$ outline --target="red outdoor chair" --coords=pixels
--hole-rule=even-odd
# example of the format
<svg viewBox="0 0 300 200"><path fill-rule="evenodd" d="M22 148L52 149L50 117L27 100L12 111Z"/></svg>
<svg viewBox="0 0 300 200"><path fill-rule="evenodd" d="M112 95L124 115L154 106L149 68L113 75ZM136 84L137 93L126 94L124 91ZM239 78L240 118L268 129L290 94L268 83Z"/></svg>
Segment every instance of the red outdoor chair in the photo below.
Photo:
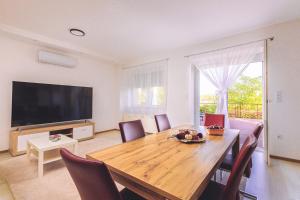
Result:
<svg viewBox="0 0 300 200"><path fill-rule="evenodd" d="M66 149L63 148L59 151L73 180L77 188L79 193L82 200L133 200L143 200L143 198L126 188L119 192L115 184L107 167L103 162L95 161L88 160L77 156L73 154Z"/></svg>
<svg viewBox="0 0 300 200"><path fill-rule="evenodd" d="M159 114L161 115L157 115L153 116L155 117L155 120L158 132L161 132L166 130L171 129L170 122L169 122L167 114Z"/></svg>
<svg viewBox="0 0 300 200"><path fill-rule="evenodd" d="M205 113L204 122L204 126L207 126L216 125L220 126L224 128L225 124L225 115L223 114L211 114Z"/></svg>
<svg viewBox="0 0 300 200"><path fill-rule="evenodd" d="M119 126L123 143L137 139L145 136L145 133L141 120L133 120L135 121L121 122L120 121Z"/></svg>
<svg viewBox="0 0 300 200"><path fill-rule="evenodd" d="M234 164L228 180L226 186L223 185L219 183L212 181L211 180L209 184L200 198L200 200L240 200L240 194L239 187L241 179L244 173L246 167L250 159L252 154L257 146L257 142L256 138L252 135L250 135L246 140L241 149Z"/></svg>

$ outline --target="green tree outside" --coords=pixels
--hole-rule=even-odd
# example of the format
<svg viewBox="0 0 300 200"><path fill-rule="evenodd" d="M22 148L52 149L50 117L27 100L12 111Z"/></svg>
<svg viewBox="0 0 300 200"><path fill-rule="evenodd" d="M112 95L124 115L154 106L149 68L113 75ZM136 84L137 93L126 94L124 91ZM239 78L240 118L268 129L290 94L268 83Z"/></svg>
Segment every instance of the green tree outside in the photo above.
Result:
<svg viewBox="0 0 300 200"><path fill-rule="evenodd" d="M254 77L254 78L247 76L241 76L237 82L228 90L228 99L229 103L233 103L252 104L261 104L262 102L262 92L263 94L262 87L262 77Z"/></svg>
<svg viewBox="0 0 300 200"><path fill-rule="evenodd" d="M239 117L244 118L261 118L262 112L262 100L263 96L262 83L262 78L260 75L259 77L241 76L238 80L228 91L228 108L229 116ZM216 107L217 97L214 95L205 95L200 97L200 113L215 113Z"/></svg>

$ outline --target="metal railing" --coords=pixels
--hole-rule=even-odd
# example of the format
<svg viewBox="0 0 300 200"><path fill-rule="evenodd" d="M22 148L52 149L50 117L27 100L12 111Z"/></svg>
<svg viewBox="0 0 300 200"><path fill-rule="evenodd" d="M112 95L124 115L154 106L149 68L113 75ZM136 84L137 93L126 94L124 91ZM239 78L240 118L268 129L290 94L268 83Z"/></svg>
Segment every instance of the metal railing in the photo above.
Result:
<svg viewBox="0 0 300 200"><path fill-rule="evenodd" d="M239 118L258 119L262 119L262 104L242 103L228 103L228 113L229 117L235 118ZM200 103L200 110L201 114L206 113L215 113L215 112L217 105L216 103Z"/></svg>

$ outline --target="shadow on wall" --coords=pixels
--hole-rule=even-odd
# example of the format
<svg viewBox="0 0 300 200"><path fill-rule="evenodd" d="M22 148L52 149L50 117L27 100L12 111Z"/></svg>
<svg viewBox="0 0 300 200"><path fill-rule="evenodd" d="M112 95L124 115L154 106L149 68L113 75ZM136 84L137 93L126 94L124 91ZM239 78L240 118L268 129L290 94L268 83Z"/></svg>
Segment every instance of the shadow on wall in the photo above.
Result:
<svg viewBox="0 0 300 200"><path fill-rule="evenodd" d="M145 132L150 133L156 133L157 131L156 125L155 122L154 115L147 115L131 114L123 114L122 121L128 121L137 120L141 120L144 128Z"/></svg>

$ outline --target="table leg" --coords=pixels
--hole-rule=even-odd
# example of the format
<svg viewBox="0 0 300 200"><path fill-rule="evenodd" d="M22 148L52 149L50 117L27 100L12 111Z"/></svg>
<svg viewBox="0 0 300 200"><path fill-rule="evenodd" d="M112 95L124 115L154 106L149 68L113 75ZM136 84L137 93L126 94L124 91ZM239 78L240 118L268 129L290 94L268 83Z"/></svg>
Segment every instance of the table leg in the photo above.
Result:
<svg viewBox="0 0 300 200"><path fill-rule="evenodd" d="M38 176L41 177L43 176L43 168L44 156L44 152L42 151L38 151Z"/></svg>
<svg viewBox="0 0 300 200"><path fill-rule="evenodd" d="M240 135L238 135L236 140L232 148L232 153L234 160L236 159L239 152L240 145L239 136Z"/></svg>
<svg viewBox="0 0 300 200"><path fill-rule="evenodd" d="M74 154L77 154L78 152L78 143L75 143L73 146L73 150Z"/></svg>
<svg viewBox="0 0 300 200"><path fill-rule="evenodd" d="M27 145L27 150L26 154L27 152L27 157L30 158L31 152L31 146L28 142Z"/></svg>

